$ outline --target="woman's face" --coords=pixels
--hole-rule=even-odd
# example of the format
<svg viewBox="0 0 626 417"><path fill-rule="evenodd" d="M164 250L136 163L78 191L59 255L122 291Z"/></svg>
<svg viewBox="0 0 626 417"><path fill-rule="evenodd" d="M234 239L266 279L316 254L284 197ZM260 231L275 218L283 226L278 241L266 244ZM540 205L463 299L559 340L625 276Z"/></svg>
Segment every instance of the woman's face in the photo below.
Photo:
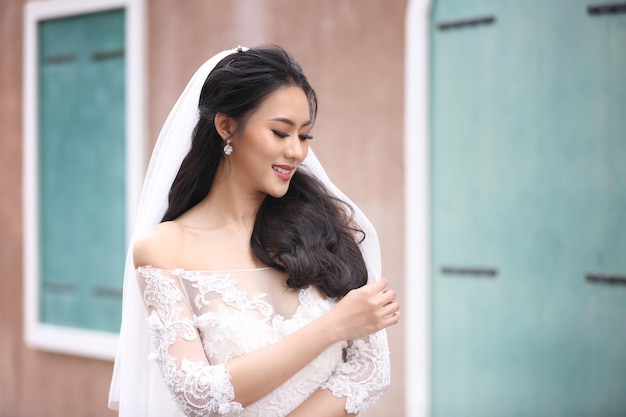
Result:
<svg viewBox="0 0 626 417"><path fill-rule="evenodd" d="M286 193L291 179L297 168L307 155L312 125L308 99L300 87L290 86L280 88L268 96L257 109L251 114L242 130L232 138L233 151L229 157L232 178L245 189L270 195L277 198L282 197Z"/></svg>

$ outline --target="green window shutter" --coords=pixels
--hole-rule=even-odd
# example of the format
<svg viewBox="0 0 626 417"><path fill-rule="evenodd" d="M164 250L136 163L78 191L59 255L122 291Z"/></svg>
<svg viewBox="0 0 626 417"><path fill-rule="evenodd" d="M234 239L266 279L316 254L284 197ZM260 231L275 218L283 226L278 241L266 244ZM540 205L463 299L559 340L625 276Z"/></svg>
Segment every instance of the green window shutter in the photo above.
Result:
<svg viewBox="0 0 626 417"><path fill-rule="evenodd" d="M586 1L463 2L439 0L433 10L432 49L432 144L432 348L432 416L566 416L579 415L626 416L626 324L626 291L620 283L626 273L626 139L626 82L626 14L590 15ZM464 16L471 22L482 18L483 24L449 25ZM612 276L616 282L601 282L601 277ZM488 16L494 16L493 24L486 24Z"/></svg>
<svg viewBox="0 0 626 417"><path fill-rule="evenodd" d="M41 21L38 28L39 92L39 232L40 298L39 319L42 323L117 333L121 317L121 298L126 239L126 231L125 44L125 10L114 10Z"/></svg>

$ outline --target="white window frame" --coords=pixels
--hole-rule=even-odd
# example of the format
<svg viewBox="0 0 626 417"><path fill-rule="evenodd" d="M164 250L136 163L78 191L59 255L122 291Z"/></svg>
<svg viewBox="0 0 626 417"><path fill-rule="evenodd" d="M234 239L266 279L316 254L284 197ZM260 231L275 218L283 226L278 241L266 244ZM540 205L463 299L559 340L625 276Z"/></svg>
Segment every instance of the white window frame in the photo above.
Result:
<svg viewBox="0 0 626 417"><path fill-rule="evenodd" d="M431 414L430 357L431 336L430 332L431 304L430 265L431 261L430 232L430 157L429 110L430 21L432 0L409 0L405 23L406 30L405 37L405 136L404 140L405 192L405 292L409 298L403 307L406 343L405 350L405 405L406 415L412 417L427 417Z"/></svg>
<svg viewBox="0 0 626 417"><path fill-rule="evenodd" d="M26 344L30 347L43 350L107 360L114 359L119 335L115 333L74 328L47 324L40 321L39 302L40 283L39 270L39 234L38 197L39 193L38 158L39 128L38 105L38 25L39 21L117 9L125 9L125 46L126 96L125 100L126 128L126 235L129 240L143 180L145 161L145 102L144 39L145 15L144 0L49 0L26 3L24 21L24 75L23 128L24 140L23 161L24 253L23 257L24 279L24 331Z"/></svg>

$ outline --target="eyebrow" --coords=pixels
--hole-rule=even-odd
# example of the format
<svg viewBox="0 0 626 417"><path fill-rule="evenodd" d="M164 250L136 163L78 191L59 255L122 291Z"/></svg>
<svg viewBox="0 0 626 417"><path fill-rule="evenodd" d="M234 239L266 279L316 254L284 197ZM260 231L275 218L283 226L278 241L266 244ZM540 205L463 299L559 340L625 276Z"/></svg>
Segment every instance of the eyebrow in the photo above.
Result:
<svg viewBox="0 0 626 417"><path fill-rule="evenodd" d="M281 117L277 117L277 118L270 119L270 121L274 121L281 122L287 124L291 126L296 126L296 123L290 119ZM312 120L308 120L308 121L302 124L302 127L307 126L312 124Z"/></svg>

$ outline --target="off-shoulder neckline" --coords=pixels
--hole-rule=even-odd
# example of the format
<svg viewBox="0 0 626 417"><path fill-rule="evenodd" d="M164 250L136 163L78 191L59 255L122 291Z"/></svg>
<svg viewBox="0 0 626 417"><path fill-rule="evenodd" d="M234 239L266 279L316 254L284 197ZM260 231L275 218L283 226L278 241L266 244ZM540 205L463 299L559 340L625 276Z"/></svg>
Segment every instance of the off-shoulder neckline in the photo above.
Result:
<svg viewBox="0 0 626 417"><path fill-rule="evenodd" d="M217 273L250 272L262 271L274 269L268 266L266 267L249 268L241 269L196 269L174 268L171 269L167 268L163 268L155 267L151 265L144 265L136 268L136 270L143 269L147 269L158 270L166 272L175 272L198 273Z"/></svg>

